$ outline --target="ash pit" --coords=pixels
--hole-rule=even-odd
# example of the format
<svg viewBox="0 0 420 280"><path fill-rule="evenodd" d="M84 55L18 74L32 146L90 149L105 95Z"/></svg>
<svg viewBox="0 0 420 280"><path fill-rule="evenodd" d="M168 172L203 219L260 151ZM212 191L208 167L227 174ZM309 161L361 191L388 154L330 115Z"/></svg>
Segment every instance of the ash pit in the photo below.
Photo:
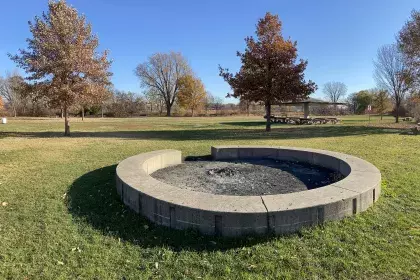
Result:
<svg viewBox="0 0 420 280"><path fill-rule="evenodd" d="M184 189L221 195L247 196L281 194L304 191L329 185L342 179L343 175L338 172L319 166L302 162L289 161L266 159L245 159L230 161L213 161L208 157L187 157L182 164L168 167L158 170L151 174L153 178L171 185Z"/></svg>

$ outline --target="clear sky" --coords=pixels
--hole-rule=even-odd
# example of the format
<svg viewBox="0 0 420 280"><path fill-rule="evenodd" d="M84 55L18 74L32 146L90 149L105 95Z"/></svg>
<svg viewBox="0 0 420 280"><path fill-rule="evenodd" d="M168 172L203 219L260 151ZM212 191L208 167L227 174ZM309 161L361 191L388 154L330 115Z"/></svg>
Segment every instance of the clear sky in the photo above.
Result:
<svg viewBox="0 0 420 280"><path fill-rule="evenodd" d="M156 52L179 51L187 58L196 74L203 80L207 89L215 95L223 97L231 89L218 75L218 63L236 72L240 66L239 60L235 55L237 50L245 50L244 38L249 35L254 35L256 21L268 11L279 15L284 27L283 34L297 40L299 56L309 61L305 78L314 80L320 88L313 97L322 97L322 85L329 81L339 81L347 84L349 93L376 86L372 77L373 63L378 46L395 42L395 36L409 17L412 9L420 9L420 0L321 0L317 1L283 0L258 1L222 0L202 1L116 0L68 0L79 12L84 13L93 26L93 31L99 35L101 49L110 49L110 55L113 60L113 83L117 89L141 92L138 81L133 72L137 64L145 61L147 57ZM1 6L2 14L0 18L0 75L4 75L5 71L16 69L14 64L7 56L7 52L16 53L18 48L26 47L25 38L30 36L27 22L47 9L47 0L22 0L8 1L2 0Z"/></svg>

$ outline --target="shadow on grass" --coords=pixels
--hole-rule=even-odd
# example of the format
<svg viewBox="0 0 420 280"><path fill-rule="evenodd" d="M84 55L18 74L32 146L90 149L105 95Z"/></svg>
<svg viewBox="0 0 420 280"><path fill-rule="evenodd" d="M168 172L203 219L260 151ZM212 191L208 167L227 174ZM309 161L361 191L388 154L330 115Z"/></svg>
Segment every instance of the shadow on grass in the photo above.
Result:
<svg viewBox="0 0 420 280"><path fill-rule="evenodd" d="M230 140L275 139L299 139L306 138L351 136L379 134L393 134L402 132L404 129L395 129L393 132L382 127L354 126L336 125L330 126L293 126L277 127L273 128L271 132L265 132L263 128L259 129L225 129L221 128L209 129L169 130L126 131L91 131L93 132L78 131L72 132L71 138L93 137L100 138L143 139L172 140L172 141L195 140ZM0 138L13 137L45 138L60 137L64 137L62 132L0 132Z"/></svg>
<svg viewBox="0 0 420 280"><path fill-rule="evenodd" d="M77 221L89 224L96 229L101 231L105 235L113 236L130 243L147 248L154 247L169 247L175 251L187 250L194 251L211 251L218 250L223 251L232 248L240 248L245 246L249 246L269 240L273 236L260 237L228 238L204 236L195 231L183 231L170 229L162 226L155 225L147 220L124 205L121 201L115 189L115 173L116 165L112 165L92 171L82 176L73 182L68 192L68 207L69 211Z"/></svg>
<svg viewBox="0 0 420 280"><path fill-rule="evenodd" d="M233 122L222 122L219 124L223 125L238 126L247 127L258 126L265 127L266 123L266 121L237 121ZM272 127L275 127L280 125L284 125L286 124L275 123L271 123Z"/></svg>

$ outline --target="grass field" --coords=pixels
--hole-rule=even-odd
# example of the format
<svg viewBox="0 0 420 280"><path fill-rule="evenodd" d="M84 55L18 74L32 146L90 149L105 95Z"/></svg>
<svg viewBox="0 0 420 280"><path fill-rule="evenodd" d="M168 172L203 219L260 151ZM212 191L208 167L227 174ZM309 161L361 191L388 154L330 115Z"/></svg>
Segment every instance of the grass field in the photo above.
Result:
<svg viewBox="0 0 420 280"><path fill-rule="evenodd" d="M369 122L366 116L346 117L342 124L309 126L274 125L271 133L264 132L264 123L257 117L102 119L71 120L73 137L63 138L64 123L59 119L9 119L8 125L0 125L0 279L326 279L419 279L420 271L420 137L407 134L407 124L392 125L393 119L388 117L381 122L376 116ZM285 145L325 149L351 154L372 162L381 170L383 178L383 191L378 203L362 214L337 222L332 222L288 236L233 239L224 239L201 236L195 232L177 231L155 226L126 208L115 192L114 179L116 164L128 156L153 150L170 148L182 150L184 156L209 154L211 145L217 144Z"/></svg>

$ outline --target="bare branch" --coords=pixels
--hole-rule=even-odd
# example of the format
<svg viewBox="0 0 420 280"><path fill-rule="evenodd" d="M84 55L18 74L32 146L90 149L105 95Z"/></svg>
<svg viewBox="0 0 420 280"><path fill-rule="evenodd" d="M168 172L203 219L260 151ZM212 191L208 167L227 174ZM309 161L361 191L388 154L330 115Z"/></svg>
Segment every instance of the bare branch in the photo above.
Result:
<svg viewBox="0 0 420 280"><path fill-rule="evenodd" d="M135 73L141 82L141 86L149 90L155 89L157 92L165 102L168 117L169 116L171 109L176 100L179 89L179 80L186 75L190 74L191 70L187 62L180 53L170 52L169 54L157 53L148 58L148 61L138 65L136 68Z"/></svg>
<svg viewBox="0 0 420 280"><path fill-rule="evenodd" d="M329 82L325 84L323 88L323 92L326 98L330 101L334 103L338 102L345 97L345 96L347 92L347 87L344 83L340 82Z"/></svg>
<svg viewBox="0 0 420 280"><path fill-rule="evenodd" d="M378 49L377 58L374 62L374 78L376 81L378 88L389 92L391 97L395 104L397 111L397 115L396 122L398 122L398 110L401 104L409 90L410 86L409 74L403 56L396 45L385 45Z"/></svg>

